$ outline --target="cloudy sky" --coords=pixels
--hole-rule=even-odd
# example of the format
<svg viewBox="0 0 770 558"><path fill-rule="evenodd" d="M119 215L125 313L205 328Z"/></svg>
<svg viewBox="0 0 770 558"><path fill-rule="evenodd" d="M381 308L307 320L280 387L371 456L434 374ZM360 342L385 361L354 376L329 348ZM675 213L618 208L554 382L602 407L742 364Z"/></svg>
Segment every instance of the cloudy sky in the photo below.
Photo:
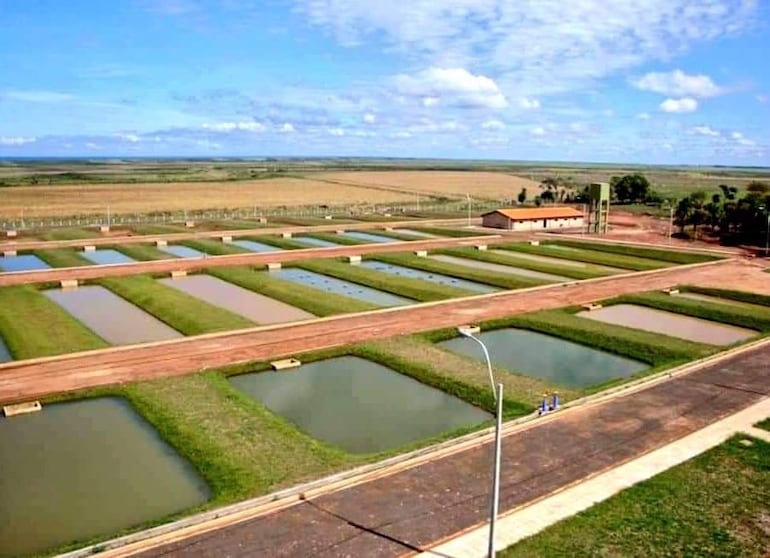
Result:
<svg viewBox="0 0 770 558"><path fill-rule="evenodd" d="M0 0L0 156L72 155L79 156L189 156L338 155L709 164L770 165L770 0L245 0Z"/></svg>

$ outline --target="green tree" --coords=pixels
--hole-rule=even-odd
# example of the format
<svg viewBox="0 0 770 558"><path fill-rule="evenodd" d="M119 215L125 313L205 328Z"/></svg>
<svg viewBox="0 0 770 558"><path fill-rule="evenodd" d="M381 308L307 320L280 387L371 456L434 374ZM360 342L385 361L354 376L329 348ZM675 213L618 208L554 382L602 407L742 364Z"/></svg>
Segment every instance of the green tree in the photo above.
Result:
<svg viewBox="0 0 770 558"><path fill-rule="evenodd" d="M634 174L626 175L622 177L612 177L610 184L618 200L622 202L645 202L650 191L650 184L646 177L639 173Z"/></svg>
<svg viewBox="0 0 770 558"><path fill-rule="evenodd" d="M526 188L522 188L517 197L519 203L521 204L525 203L525 202L527 198L527 192Z"/></svg>

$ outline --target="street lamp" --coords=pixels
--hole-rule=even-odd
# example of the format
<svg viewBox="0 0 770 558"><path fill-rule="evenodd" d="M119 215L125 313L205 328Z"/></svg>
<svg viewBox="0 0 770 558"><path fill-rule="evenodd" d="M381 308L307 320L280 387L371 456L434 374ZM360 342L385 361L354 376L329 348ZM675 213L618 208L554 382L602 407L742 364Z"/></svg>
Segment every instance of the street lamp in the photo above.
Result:
<svg viewBox="0 0 770 558"><path fill-rule="evenodd" d="M488 558L495 558L495 529L499 506L501 455L501 436L503 393L503 384L498 382L496 390L488 349L481 340L472 334L480 332L477 326L461 326L457 330L462 337L473 340L481 346L486 361L490 382L496 402L496 418L493 473L493 479L491 499L489 529Z"/></svg>

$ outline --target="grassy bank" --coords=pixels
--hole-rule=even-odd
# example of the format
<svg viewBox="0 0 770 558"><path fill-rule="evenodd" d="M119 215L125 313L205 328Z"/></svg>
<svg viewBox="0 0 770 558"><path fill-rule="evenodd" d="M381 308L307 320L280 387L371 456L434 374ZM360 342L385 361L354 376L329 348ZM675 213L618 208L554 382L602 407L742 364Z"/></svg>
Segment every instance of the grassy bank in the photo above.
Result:
<svg viewBox="0 0 770 558"><path fill-rule="evenodd" d="M564 240L560 240L546 243L552 244L580 249L587 249L593 251L637 257L680 264L688 264L699 263L721 259L720 257L711 255L654 248L648 248L628 245L608 244L597 242L584 242Z"/></svg>
<svg viewBox="0 0 770 558"><path fill-rule="evenodd" d="M37 232L37 230L34 235L44 241L71 240L75 240L93 238L101 236L98 231L80 228L57 228Z"/></svg>
<svg viewBox="0 0 770 558"><path fill-rule="evenodd" d="M516 289L545 284L546 282L503 273L445 263L440 261L404 253L378 254L367 258L393 264L450 276L506 289Z"/></svg>
<svg viewBox="0 0 770 558"><path fill-rule="evenodd" d="M283 250L302 249L307 249L312 247L292 239L291 238L285 239L281 237L272 235L265 235L263 236L256 236L240 237L243 239L258 242L277 247Z"/></svg>
<svg viewBox="0 0 770 558"><path fill-rule="evenodd" d="M153 235L191 232L193 229L185 227L184 225L164 224L139 224L135 225L131 225L131 230L140 235Z"/></svg>
<svg viewBox="0 0 770 558"><path fill-rule="evenodd" d="M263 271L256 271L252 268L244 266L236 266L224 268L213 268L208 271L211 275L230 282L245 288L305 310L317 316L325 316L344 313L360 312L379 308L378 306L358 301L351 298L326 292L294 282L282 280Z"/></svg>
<svg viewBox="0 0 770 558"><path fill-rule="evenodd" d="M39 291L31 286L0 287L0 333L12 356L17 360L48 356L108 347L108 343L91 331Z"/></svg>
<svg viewBox="0 0 770 558"><path fill-rule="evenodd" d="M761 306L767 306L770 311L770 296L744 291L728 289L708 288L695 286L685 285L678 288L683 292L688 292L732 300L739 302Z"/></svg>
<svg viewBox="0 0 770 558"><path fill-rule="evenodd" d="M619 254L599 252L586 249L572 249L566 250L550 249L545 246L533 246L527 243L502 244L498 247L506 250L573 261L577 261L635 271L644 271L662 268L673 264L666 262Z"/></svg>
<svg viewBox="0 0 770 558"><path fill-rule="evenodd" d="M424 302L472 295L476 293L459 288L431 283L425 281L391 275L335 260L313 260L297 263L297 267L349 281L401 296Z"/></svg>
<svg viewBox="0 0 770 558"><path fill-rule="evenodd" d="M72 248L59 248L57 249L35 250L31 253L36 256L52 267L62 268L71 267L77 267L90 265L94 265L92 262L84 258L79 252Z"/></svg>
<svg viewBox="0 0 770 558"><path fill-rule="evenodd" d="M162 251L154 246L147 244L127 244L123 245L108 246L118 251L138 261L148 261L169 259L173 259L176 257L171 254Z"/></svg>
<svg viewBox="0 0 770 558"><path fill-rule="evenodd" d="M218 240L208 239L191 239L187 240L182 240L177 243L210 255L220 255L243 254L252 253L251 251L232 244L222 242Z"/></svg>
<svg viewBox="0 0 770 558"><path fill-rule="evenodd" d="M447 228L424 226L410 226L409 228L413 230L435 235L442 237L452 237L457 238L479 236L484 236L492 234L487 232L473 229Z"/></svg>
<svg viewBox="0 0 770 558"><path fill-rule="evenodd" d="M341 245L350 245L348 246L368 244L366 241L357 239L334 233L312 232L304 233L296 235L299 236L313 238ZM313 246L304 246L308 248Z"/></svg>
<svg viewBox="0 0 770 558"><path fill-rule="evenodd" d="M499 553L502 558L547 557L568 554L575 557L622 556L763 556L770 547L770 531L767 527L767 519L770 515L770 444L755 439L749 448L739 444L745 436L736 436L714 449L622 492Z"/></svg>
<svg viewBox="0 0 770 558"><path fill-rule="evenodd" d="M502 255L488 251L481 251L471 248L449 248L437 250L437 253L473 259L486 262L517 267L534 271L580 280L608 276L607 271L591 267L590 265L583 267L561 265L516 257L515 251L508 251Z"/></svg>
<svg viewBox="0 0 770 558"><path fill-rule="evenodd" d="M98 283L128 301L144 310L185 335L192 335L252 327L256 324L247 319L222 308L208 303L169 286L163 284L146 275L137 275L128 277L99 279Z"/></svg>

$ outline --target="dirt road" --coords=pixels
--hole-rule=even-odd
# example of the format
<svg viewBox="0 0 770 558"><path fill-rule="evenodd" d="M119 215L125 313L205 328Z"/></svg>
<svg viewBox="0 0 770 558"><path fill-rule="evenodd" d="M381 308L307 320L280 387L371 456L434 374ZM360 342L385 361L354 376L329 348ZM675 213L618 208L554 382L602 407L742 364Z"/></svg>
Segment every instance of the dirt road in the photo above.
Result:
<svg viewBox="0 0 770 558"><path fill-rule="evenodd" d="M760 266L750 261L725 260L716 262L592 280L513 291L328 318L297 324L288 324L192 337L166 342L101 350L48 358L0 364L0 402L26 400L88 387L187 374L229 364L270 359L375 339L448 327L530 311L585 303L623 294L686 284L745 289L770 294L770 286Z"/></svg>

